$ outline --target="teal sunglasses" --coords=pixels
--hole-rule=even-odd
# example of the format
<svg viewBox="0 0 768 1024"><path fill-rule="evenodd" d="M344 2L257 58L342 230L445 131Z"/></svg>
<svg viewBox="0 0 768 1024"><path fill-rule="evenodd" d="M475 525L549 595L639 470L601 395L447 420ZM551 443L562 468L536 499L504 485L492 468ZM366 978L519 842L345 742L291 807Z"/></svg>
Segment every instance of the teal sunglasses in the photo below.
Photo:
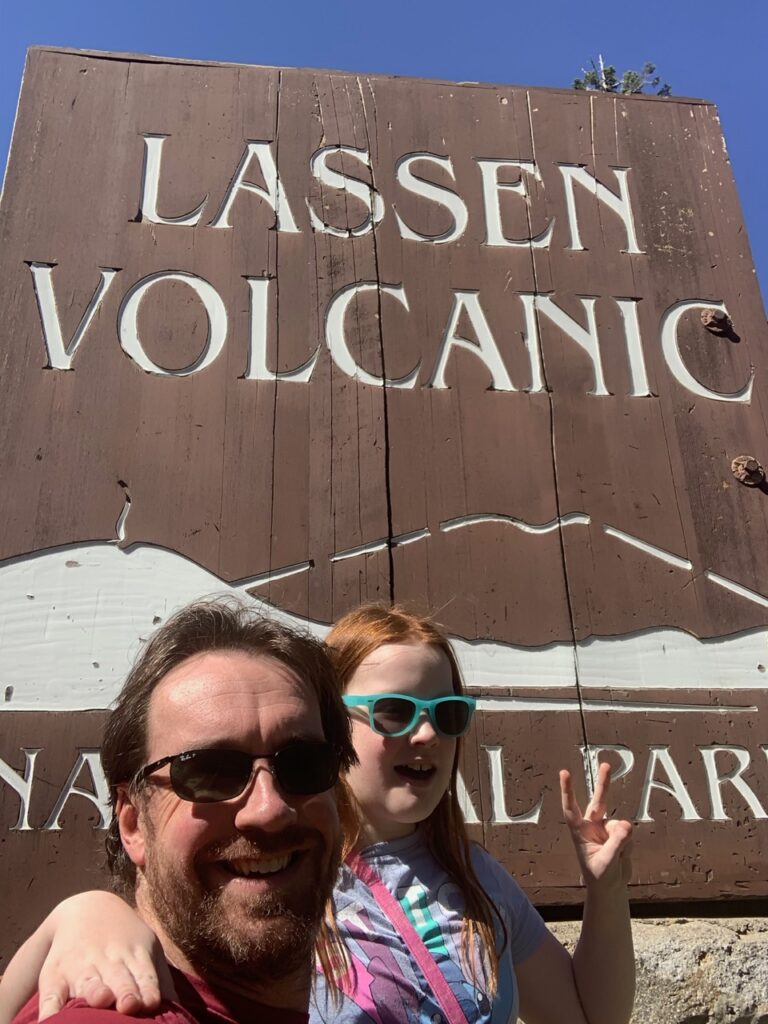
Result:
<svg viewBox="0 0 768 1024"><path fill-rule="evenodd" d="M456 738L466 734L477 704L474 698L455 695L423 700L405 694L382 693L363 696L349 695L342 697L346 707L367 707L370 728L378 734L388 737L402 736L415 728L422 712L426 712L433 727L439 735L448 738Z"/></svg>

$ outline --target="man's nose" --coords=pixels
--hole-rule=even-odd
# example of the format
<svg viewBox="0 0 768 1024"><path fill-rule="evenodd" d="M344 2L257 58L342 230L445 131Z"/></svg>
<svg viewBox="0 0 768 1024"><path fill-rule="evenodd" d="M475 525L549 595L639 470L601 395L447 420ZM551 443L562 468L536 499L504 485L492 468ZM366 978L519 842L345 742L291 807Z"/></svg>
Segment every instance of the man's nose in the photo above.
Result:
<svg viewBox="0 0 768 1024"><path fill-rule="evenodd" d="M253 826L266 831L282 829L296 820L296 810L287 795L283 794L267 763L255 761L252 778L240 798L235 815L235 825L242 830Z"/></svg>

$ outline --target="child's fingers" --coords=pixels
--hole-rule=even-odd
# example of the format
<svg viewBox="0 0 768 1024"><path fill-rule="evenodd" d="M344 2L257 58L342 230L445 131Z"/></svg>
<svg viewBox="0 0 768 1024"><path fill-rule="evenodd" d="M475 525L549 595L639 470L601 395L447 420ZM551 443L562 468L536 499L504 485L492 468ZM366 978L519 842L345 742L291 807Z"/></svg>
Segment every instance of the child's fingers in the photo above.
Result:
<svg viewBox="0 0 768 1024"><path fill-rule="evenodd" d="M581 823L583 819L581 809L575 797L571 775L568 770L561 770L559 774L562 811L567 824L572 828L578 827Z"/></svg>
<svg viewBox="0 0 768 1024"><path fill-rule="evenodd" d="M41 979L38 1008L38 1020L42 1021L59 1012L70 999L69 986L62 980L57 984L49 984L44 987Z"/></svg>
<svg viewBox="0 0 768 1024"><path fill-rule="evenodd" d="M584 815L589 821L598 822L606 818L607 814L607 801L611 778L611 767L606 761L599 765L593 796Z"/></svg>

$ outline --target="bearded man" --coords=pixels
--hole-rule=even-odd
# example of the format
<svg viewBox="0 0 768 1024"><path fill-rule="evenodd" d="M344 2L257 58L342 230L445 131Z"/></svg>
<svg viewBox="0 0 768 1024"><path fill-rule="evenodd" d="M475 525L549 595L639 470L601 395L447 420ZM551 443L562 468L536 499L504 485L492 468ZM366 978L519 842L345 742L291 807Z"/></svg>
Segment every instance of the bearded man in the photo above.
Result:
<svg viewBox="0 0 768 1024"><path fill-rule="evenodd" d="M172 972L179 1002L161 1006L155 1019L167 1024L251 1023L304 1024L309 999L315 942L322 931L325 909L339 866L341 834L335 792L338 775L355 761L348 719L325 651L317 640L254 613L248 606L228 601L197 602L176 614L151 637L126 681L106 729L101 755L114 806L106 850L118 893L134 904L144 922L156 933ZM49 1018L52 1024L136 1024L115 1010L91 1008L75 999ZM331 932L318 942L321 960L333 956ZM37 1006L32 1002L17 1020L36 1020Z"/></svg>

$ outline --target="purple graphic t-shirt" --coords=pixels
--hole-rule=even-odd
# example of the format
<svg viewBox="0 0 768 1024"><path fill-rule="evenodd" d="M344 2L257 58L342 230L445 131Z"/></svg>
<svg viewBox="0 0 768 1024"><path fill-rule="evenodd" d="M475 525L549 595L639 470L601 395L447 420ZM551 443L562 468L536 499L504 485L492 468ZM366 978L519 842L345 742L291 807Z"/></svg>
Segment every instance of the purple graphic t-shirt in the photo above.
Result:
<svg viewBox="0 0 768 1024"><path fill-rule="evenodd" d="M468 1024L508 1024L517 1020L518 997L514 966L534 953L544 939L546 928L541 917L505 869L480 847L473 847L473 865L481 883L505 921L509 939L500 961L497 992L492 1002L483 989L483 969L477 965L475 983L461 960L463 901L459 888L436 862L417 832L403 839L368 847L360 856L369 863L398 902L435 961L459 1003ZM403 938L378 905L369 888L344 865L335 892L338 925L352 960L352 969L339 1005L335 1005L327 993L322 975L317 976L315 993L310 1006L310 1024L446 1024L442 1010Z"/></svg>

